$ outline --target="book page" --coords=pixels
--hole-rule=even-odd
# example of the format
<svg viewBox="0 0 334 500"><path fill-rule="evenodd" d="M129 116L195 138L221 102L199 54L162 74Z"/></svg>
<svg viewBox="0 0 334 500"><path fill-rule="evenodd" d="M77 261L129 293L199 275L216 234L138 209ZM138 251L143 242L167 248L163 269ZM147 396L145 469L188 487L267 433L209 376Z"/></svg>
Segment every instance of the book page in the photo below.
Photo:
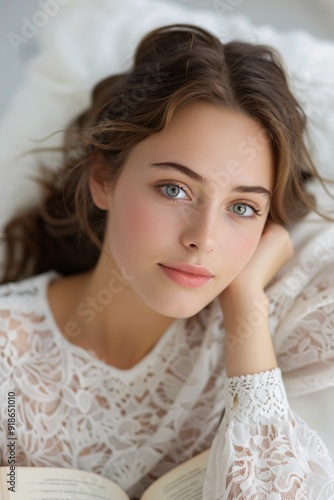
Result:
<svg viewBox="0 0 334 500"><path fill-rule="evenodd" d="M200 454L188 460L174 469L165 474L156 481L146 490L141 499L142 500L202 500L203 487L210 448Z"/></svg>
<svg viewBox="0 0 334 500"><path fill-rule="evenodd" d="M70 469L46 467L16 467L11 472L9 467L2 467L0 470L0 476L2 497L1 500L92 500L111 500L130 500L127 494L115 483L94 473Z"/></svg>

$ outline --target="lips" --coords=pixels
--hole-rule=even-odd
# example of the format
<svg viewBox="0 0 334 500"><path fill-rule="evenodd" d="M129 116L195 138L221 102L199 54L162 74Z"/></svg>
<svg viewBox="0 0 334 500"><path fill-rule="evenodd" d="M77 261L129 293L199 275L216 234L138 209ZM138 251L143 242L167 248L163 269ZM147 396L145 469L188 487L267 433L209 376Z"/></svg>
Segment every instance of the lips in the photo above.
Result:
<svg viewBox="0 0 334 500"><path fill-rule="evenodd" d="M178 269L159 264L159 266L163 272L165 276L171 280L175 283L183 287L188 288L195 288L203 286L212 278L212 275L208 276L201 274L196 274L188 272ZM208 269L204 269L204 272L209 273ZM201 268L201 272L203 272L203 268ZM189 267L186 268L189 269Z"/></svg>
<svg viewBox="0 0 334 500"><path fill-rule="evenodd" d="M163 266L168 268L177 270L186 273L194 275L199 276L213 277L213 273L212 273L206 268L202 266L198 265L186 264L188 263L182 264L174 264L164 263Z"/></svg>

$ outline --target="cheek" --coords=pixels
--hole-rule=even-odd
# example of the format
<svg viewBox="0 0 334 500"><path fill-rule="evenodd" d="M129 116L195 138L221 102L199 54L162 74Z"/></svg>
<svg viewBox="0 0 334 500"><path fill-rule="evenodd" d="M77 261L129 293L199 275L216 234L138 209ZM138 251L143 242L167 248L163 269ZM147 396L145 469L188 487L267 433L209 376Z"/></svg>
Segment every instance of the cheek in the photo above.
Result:
<svg viewBox="0 0 334 500"><path fill-rule="evenodd" d="M253 231L250 231L249 234L243 234L232 243L231 239L228 245L228 250L230 269L233 270L233 276L236 276L246 265L248 263L255 252L259 242L261 235L261 233Z"/></svg>
<svg viewBox="0 0 334 500"><path fill-rule="evenodd" d="M172 230L175 226L169 212L162 207L153 207L149 200L145 201L142 197L136 197L132 196L130 201L123 199L118 199L114 209L110 211L111 217L109 231L109 239L112 245L112 252L116 255L123 261L127 258L128 262L140 254L145 253L149 258L150 252L154 253L155 248L163 246L163 241L170 240L172 234Z"/></svg>
<svg viewBox="0 0 334 500"><path fill-rule="evenodd" d="M144 234L146 238L150 238L158 233L162 231L165 226L164 222L162 218L160 211L155 210L148 204L142 202L137 205L137 207L133 207L127 212L128 220L131 219L128 226L131 226L133 233L133 237L137 240L143 239Z"/></svg>

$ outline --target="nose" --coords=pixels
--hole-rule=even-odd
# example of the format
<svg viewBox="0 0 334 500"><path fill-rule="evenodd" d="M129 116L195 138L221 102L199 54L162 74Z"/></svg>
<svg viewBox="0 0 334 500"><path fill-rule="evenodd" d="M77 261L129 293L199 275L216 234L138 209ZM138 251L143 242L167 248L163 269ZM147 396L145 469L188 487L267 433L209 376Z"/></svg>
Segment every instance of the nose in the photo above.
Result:
<svg viewBox="0 0 334 500"><path fill-rule="evenodd" d="M202 253L208 253L214 250L216 245L217 233L217 207L209 205L210 206L203 206L197 209L193 208L187 215L181 237L182 244L188 249L201 252Z"/></svg>

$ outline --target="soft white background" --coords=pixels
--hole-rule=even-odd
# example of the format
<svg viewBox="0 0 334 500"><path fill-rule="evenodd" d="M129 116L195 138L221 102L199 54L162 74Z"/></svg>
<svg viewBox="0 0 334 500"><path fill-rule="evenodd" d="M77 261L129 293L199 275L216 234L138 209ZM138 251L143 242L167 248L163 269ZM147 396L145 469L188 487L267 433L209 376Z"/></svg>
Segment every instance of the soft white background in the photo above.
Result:
<svg viewBox="0 0 334 500"><path fill-rule="evenodd" d="M233 13L247 15L256 24L270 24L283 31L294 29L304 29L322 38L334 39L334 0L222 0L222 3L228 6L234 6ZM12 32L20 35L25 22L24 18L31 20L36 12L41 10L41 2L46 4L47 0L1 0L0 7L0 31L1 35L0 52L1 81L0 104L0 117L10 104L16 90L24 79L26 62L38 51L38 33L25 44L21 44L16 54L7 35ZM215 9L215 0L173 0L177 3ZM44 31L48 29L48 24L39 30ZM98 10L98 0L95 6Z"/></svg>

